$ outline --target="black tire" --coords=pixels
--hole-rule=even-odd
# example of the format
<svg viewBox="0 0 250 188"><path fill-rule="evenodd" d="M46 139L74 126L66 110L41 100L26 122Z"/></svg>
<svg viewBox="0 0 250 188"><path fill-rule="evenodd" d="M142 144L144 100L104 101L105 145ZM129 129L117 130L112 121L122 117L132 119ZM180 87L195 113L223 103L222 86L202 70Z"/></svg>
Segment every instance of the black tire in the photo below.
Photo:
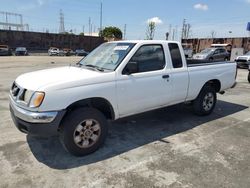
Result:
<svg viewBox="0 0 250 188"><path fill-rule="evenodd" d="M214 88L210 86L204 86L200 92L198 96L193 102L193 107L194 113L200 116L203 116L211 114L216 104L217 98L216 93Z"/></svg>
<svg viewBox="0 0 250 188"><path fill-rule="evenodd" d="M210 56L209 61L212 62L213 60L212 56L211 58Z"/></svg>
<svg viewBox="0 0 250 188"><path fill-rule="evenodd" d="M249 70L248 77L248 81L250 84L250 72Z"/></svg>
<svg viewBox="0 0 250 188"><path fill-rule="evenodd" d="M66 150L70 153L76 156L82 156L87 155L96 151L103 144L108 133L108 124L106 119L104 115L99 111L93 108L79 108L69 113L64 119L62 123L62 127L60 131L60 140ZM88 147L80 147L79 145L83 146L83 142L85 142L85 139L88 140L88 144L93 139L84 137L86 130L82 129L81 131L84 131L84 133L81 132L83 135L80 136L80 133L76 128L81 125L82 127L86 127L87 125L86 121L92 121L90 120L96 121L99 126L99 131L98 139L91 144L94 144ZM78 144L74 141L76 137L82 137L81 140ZM94 132L92 129L93 133L91 134L94 134ZM77 136L75 135L79 132ZM87 135L90 136L90 134Z"/></svg>

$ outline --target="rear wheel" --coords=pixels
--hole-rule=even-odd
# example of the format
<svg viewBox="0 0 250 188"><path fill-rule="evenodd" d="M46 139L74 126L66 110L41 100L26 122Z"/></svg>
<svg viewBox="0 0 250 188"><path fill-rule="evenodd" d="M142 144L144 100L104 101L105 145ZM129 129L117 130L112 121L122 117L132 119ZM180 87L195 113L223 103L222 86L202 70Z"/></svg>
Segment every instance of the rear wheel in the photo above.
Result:
<svg viewBox="0 0 250 188"><path fill-rule="evenodd" d="M212 56L211 58L210 56L209 61L212 62L213 60Z"/></svg>
<svg viewBox="0 0 250 188"><path fill-rule="evenodd" d="M215 106L217 99L216 93L214 88L210 86L204 86L203 88L196 99L193 102L193 109L195 114L200 115L202 116L211 114Z"/></svg>
<svg viewBox="0 0 250 188"><path fill-rule="evenodd" d="M73 111L67 115L62 124L62 130L60 130L60 139L63 145L67 151L76 156L83 156L91 153L97 150L104 142L108 132L108 124L106 119L104 115L99 111L95 109L91 108L80 108Z"/></svg>

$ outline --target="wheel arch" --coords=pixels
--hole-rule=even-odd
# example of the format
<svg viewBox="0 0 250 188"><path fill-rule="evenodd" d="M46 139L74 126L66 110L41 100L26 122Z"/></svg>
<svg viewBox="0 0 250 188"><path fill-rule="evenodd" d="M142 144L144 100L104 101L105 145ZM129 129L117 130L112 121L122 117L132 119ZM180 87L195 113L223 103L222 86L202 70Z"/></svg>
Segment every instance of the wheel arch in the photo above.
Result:
<svg viewBox="0 0 250 188"><path fill-rule="evenodd" d="M112 105L107 99L100 97L92 97L94 98L89 98L77 101L69 105L66 109L66 114L74 110L75 109L82 107L91 107L96 109L103 113L106 118L112 120L116 119L115 118L115 114L114 109Z"/></svg>
<svg viewBox="0 0 250 188"><path fill-rule="evenodd" d="M221 88L221 84L220 80L216 79L212 79L212 80L207 81L203 87L208 86L210 86L214 88L216 92L216 93L220 92Z"/></svg>
<svg viewBox="0 0 250 188"><path fill-rule="evenodd" d="M220 80L216 79L212 79L212 80L207 81L200 90L199 93L201 92L203 88L209 86L214 88L216 92L216 93L220 92L221 88L221 84Z"/></svg>

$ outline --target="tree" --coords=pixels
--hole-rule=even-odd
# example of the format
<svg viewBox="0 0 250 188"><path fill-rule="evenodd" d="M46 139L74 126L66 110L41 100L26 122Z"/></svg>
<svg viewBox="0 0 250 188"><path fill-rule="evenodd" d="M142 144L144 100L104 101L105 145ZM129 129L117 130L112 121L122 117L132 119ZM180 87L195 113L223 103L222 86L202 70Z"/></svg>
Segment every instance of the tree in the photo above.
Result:
<svg viewBox="0 0 250 188"><path fill-rule="evenodd" d="M153 40L155 32L156 25L155 22L149 22L146 30L146 39L149 40Z"/></svg>
<svg viewBox="0 0 250 188"><path fill-rule="evenodd" d="M110 27L106 27L101 31L100 32L100 36L108 38L111 38L122 39L122 37L123 35L121 30L117 27L108 26Z"/></svg>

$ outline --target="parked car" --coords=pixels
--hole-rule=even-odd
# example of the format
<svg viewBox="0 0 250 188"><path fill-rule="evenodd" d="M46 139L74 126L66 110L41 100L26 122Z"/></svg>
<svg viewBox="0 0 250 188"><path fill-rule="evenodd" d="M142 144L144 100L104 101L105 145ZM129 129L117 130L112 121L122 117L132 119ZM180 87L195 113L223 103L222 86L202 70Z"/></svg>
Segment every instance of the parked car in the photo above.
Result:
<svg viewBox="0 0 250 188"><path fill-rule="evenodd" d="M235 60L237 64L238 67L241 68L248 68L248 67L250 64L250 51L248 52L242 56L238 56Z"/></svg>
<svg viewBox="0 0 250 188"><path fill-rule="evenodd" d="M18 56L27 56L28 55L28 51L27 51L26 47L17 47L15 51L15 55Z"/></svg>
<svg viewBox="0 0 250 188"><path fill-rule="evenodd" d="M75 51L75 55L78 56L86 56L90 53L88 52L87 52L83 49L78 49Z"/></svg>
<svg viewBox="0 0 250 188"><path fill-rule="evenodd" d="M74 54L73 50L68 48L64 48L63 51L64 55L66 56L70 56Z"/></svg>
<svg viewBox="0 0 250 188"><path fill-rule="evenodd" d="M65 56L64 50L63 49L59 49L58 57L59 56Z"/></svg>
<svg viewBox="0 0 250 188"><path fill-rule="evenodd" d="M184 52L186 58L192 58L193 54L193 50L189 48L183 48Z"/></svg>
<svg viewBox="0 0 250 188"><path fill-rule="evenodd" d="M74 155L81 156L94 152L103 144L108 132L108 120L114 120L136 114L184 102L190 102L195 113L202 116L211 114L216 104L217 93L223 94L225 90L233 87L235 83L237 67L235 62L231 62L201 63L197 62L196 64L186 60L181 44L177 42L165 41L119 41L104 43L96 49L74 66L69 66L27 73L19 76L14 82L10 91L10 107L11 115L16 126L20 131L32 135L43 135L48 136L58 134L63 144L67 151Z"/></svg>
<svg viewBox="0 0 250 188"><path fill-rule="evenodd" d="M193 59L201 60L218 61L228 61L230 58L230 53L224 48L208 48L206 49L205 49L199 53L198 53L194 55L193 54Z"/></svg>
<svg viewBox="0 0 250 188"><path fill-rule="evenodd" d="M58 56L59 54L59 48L54 47L50 47L52 48L49 48L48 53L49 56Z"/></svg>
<svg viewBox="0 0 250 188"><path fill-rule="evenodd" d="M8 45L0 45L0 55L3 56L11 56L12 55L12 51L9 47Z"/></svg>

